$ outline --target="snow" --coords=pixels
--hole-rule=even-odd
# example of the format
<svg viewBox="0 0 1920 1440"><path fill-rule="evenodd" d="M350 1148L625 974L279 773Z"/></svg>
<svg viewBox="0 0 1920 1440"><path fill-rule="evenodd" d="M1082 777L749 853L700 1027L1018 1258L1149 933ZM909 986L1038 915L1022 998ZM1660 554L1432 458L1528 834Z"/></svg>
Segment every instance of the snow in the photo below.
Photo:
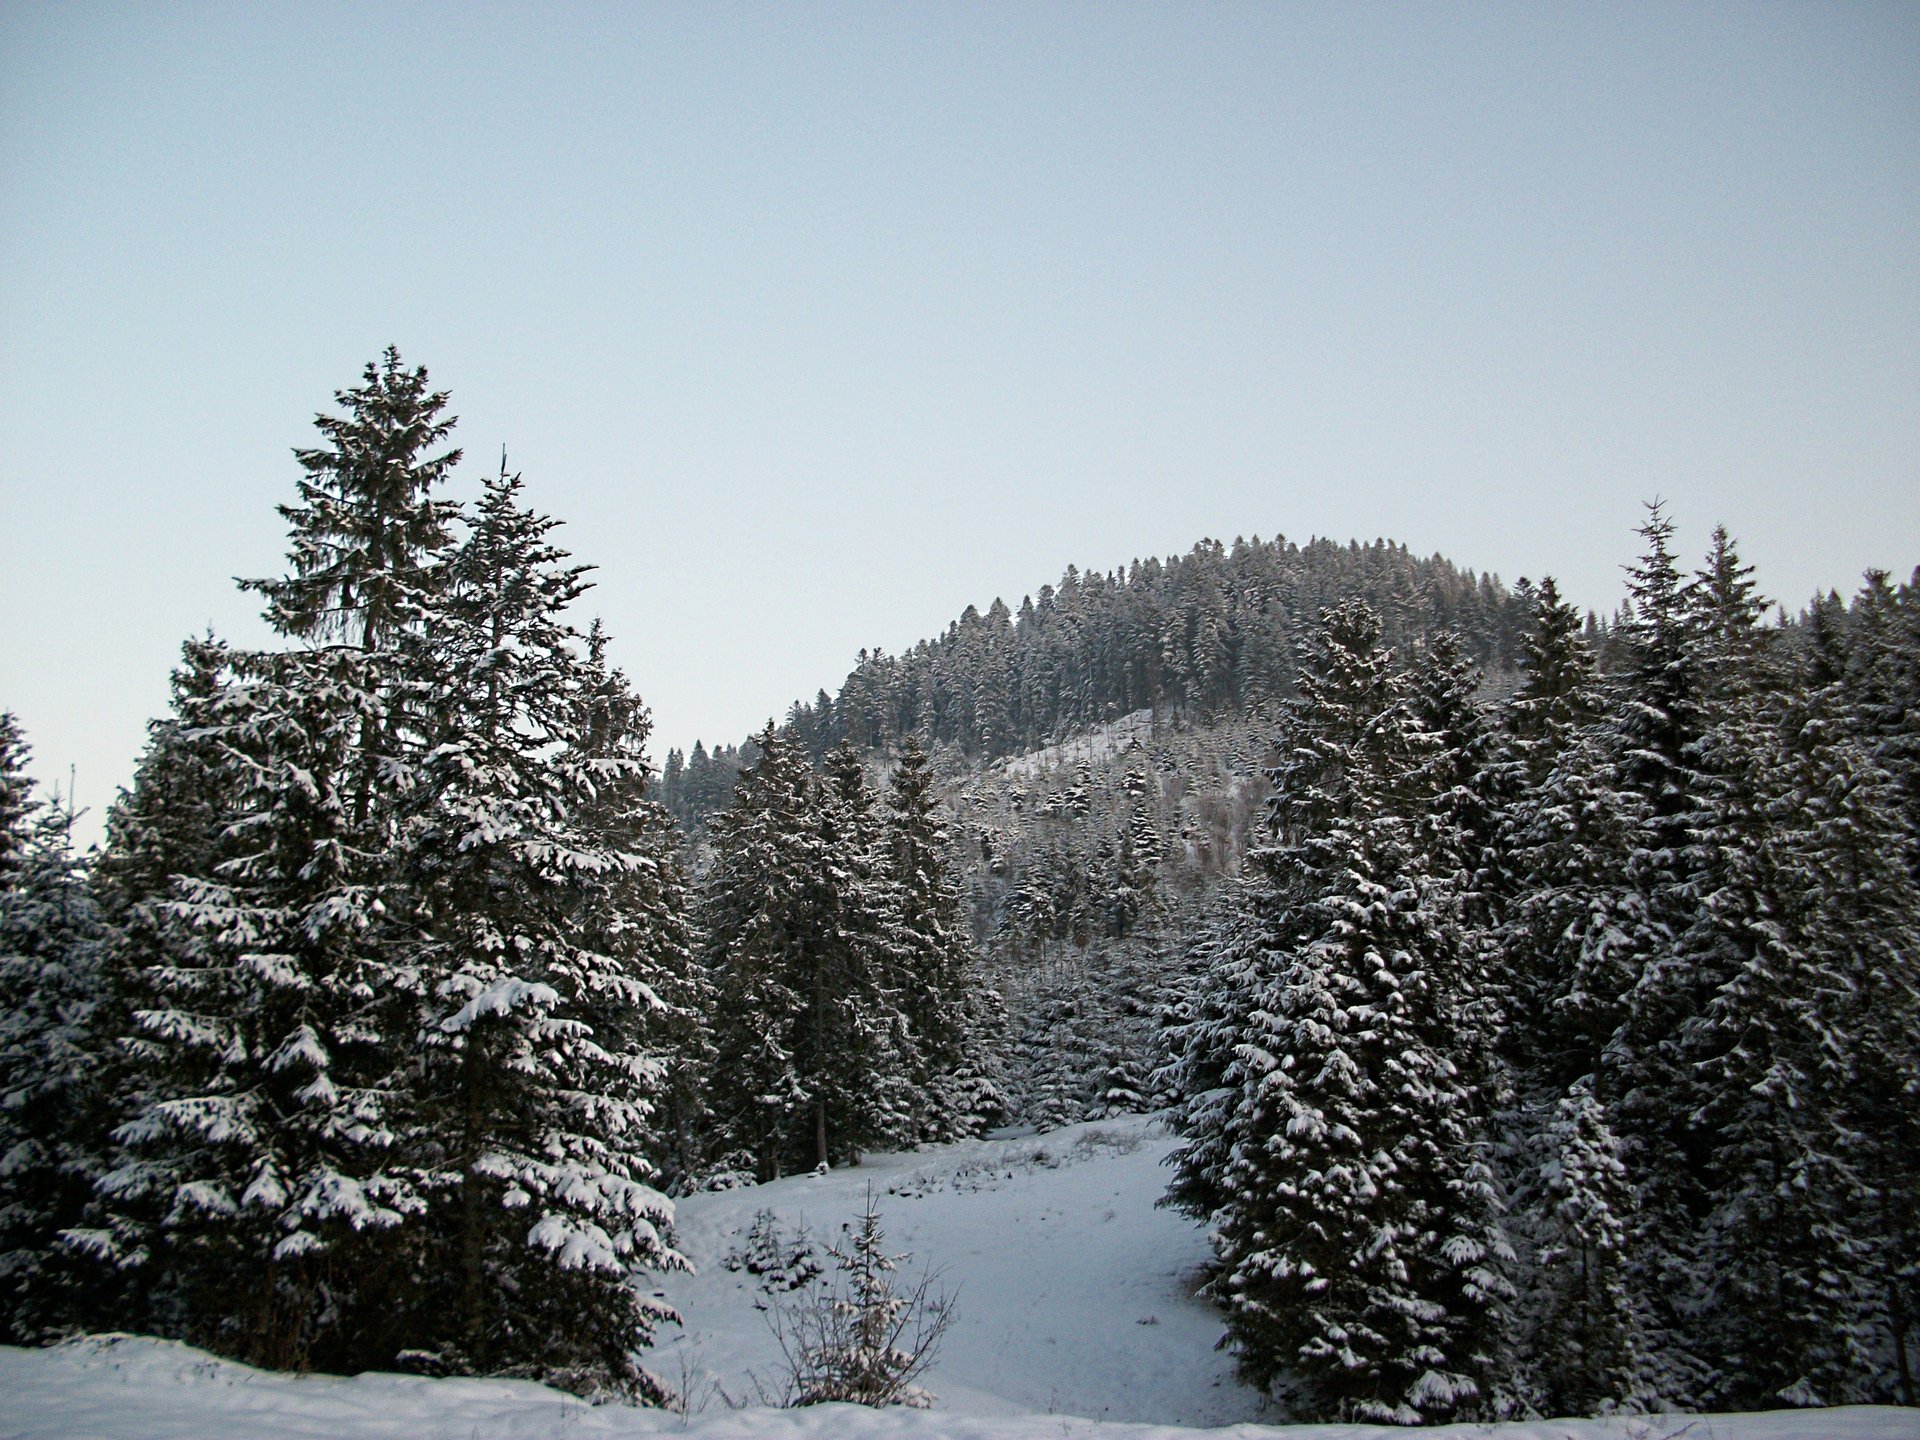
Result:
<svg viewBox="0 0 1920 1440"><path fill-rule="evenodd" d="M701 1440L1187 1440L1385 1440L1407 1432L1363 1425L1262 1426L1258 1398L1232 1381L1230 1359L1213 1348L1222 1325L1189 1291L1207 1242L1192 1222L1154 1205L1170 1174L1160 1163L1174 1142L1155 1122L1132 1118L873 1158L860 1166L678 1201L679 1245L699 1270L663 1279L659 1291L687 1320L646 1356L651 1369L694 1401L691 1415L592 1404L528 1382L395 1376L294 1376L257 1371L176 1343L128 1336L90 1337L38 1352L0 1347L0 1436L12 1440L250 1440L569 1440L682 1435ZM784 1240L806 1228L818 1260L865 1208L870 1186L890 1254L909 1253L898 1274L908 1287L930 1266L935 1290L953 1293L959 1314L923 1384L937 1397L931 1411L869 1410L839 1405L780 1411L753 1404L756 1377L771 1391L779 1381L778 1348L761 1306L794 1298L725 1261L745 1251L758 1214L770 1210ZM1439 1427L1423 1433L1464 1440L1920 1440L1920 1411L1858 1407L1744 1416L1669 1416Z"/></svg>
<svg viewBox="0 0 1920 1440"><path fill-rule="evenodd" d="M994 767L1010 778L1032 780L1075 763L1103 761L1124 750L1136 739L1145 744L1153 737L1154 713L1152 709L1142 709L1096 727L1086 733L1063 742L1002 760Z"/></svg>
<svg viewBox="0 0 1920 1440"><path fill-rule="evenodd" d="M1158 1425L1105 1424L1066 1415L998 1416L830 1405L783 1411L752 1408L688 1416L615 1405L596 1406L525 1381L431 1379L372 1374L355 1377L293 1376L256 1371L177 1343L122 1335L77 1340L42 1352L0 1346L0 1435L12 1440L446 1440L606 1440L662 1436L701 1440L1198 1440L1402 1440L1409 1432L1359 1424L1277 1427L1242 1425L1208 1432ZM1487 1426L1458 1424L1417 1432L1441 1440L1913 1440L1920 1435L1920 1414L1882 1406L1703 1418L1668 1416Z"/></svg>
<svg viewBox="0 0 1920 1440"><path fill-rule="evenodd" d="M921 1153L871 1156L860 1166L678 1202L679 1246L697 1268L662 1287L687 1326L655 1348L647 1364L672 1385L686 1372L696 1392L752 1397L755 1377L772 1386L780 1353L759 1304L773 1303L750 1274L725 1268L724 1256L742 1247L759 1211L771 1208L783 1234L808 1229L817 1254L861 1213L871 1184L889 1253L911 1255L900 1269L909 1282L930 1267L939 1273L932 1289L954 1293L957 1317L922 1383L938 1397L938 1410L993 1414L1052 1412L1140 1422L1216 1425L1256 1418L1257 1398L1233 1381L1231 1359L1213 1348L1223 1329L1216 1312L1189 1294L1210 1249L1192 1220L1154 1205L1171 1176L1161 1162L1175 1142L1159 1125L1135 1117L1080 1125L1038 1136L963 1143Z"/></svg>

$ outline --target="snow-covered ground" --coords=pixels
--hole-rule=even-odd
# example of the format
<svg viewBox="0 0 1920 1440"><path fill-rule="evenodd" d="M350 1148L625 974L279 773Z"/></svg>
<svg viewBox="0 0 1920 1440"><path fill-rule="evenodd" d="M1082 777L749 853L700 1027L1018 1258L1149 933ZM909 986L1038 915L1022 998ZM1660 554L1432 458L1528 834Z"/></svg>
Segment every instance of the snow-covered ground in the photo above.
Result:
<svg viewBox="0 0 1920 1440"><path fill-rule="evenodd" d="M40 1440L250 1440L570 1440L686 1434L701 1440L1189 1440L1204 1426L1222 1440L1364 1440L1406 1433L1361 1426L1263 1427L1256 1398L1232 1381L1216 1317L1188 1293L1207 1247L1198 1227L1152 1204L1164 1188L1170 1138L1146 1120L1132 1119L878 1158L856 1168L681 1201L680 1242L700 1270L662 1286L688 1324L649 1355L651 1368L693 1400L690 1415L593 1405L529 1383L392 1376L295 1377L255 1371L170 1342L101 1336L37 1352L0 1348L0 1437ZM872 1411L840 1405L781 1411L747 1403L780 1384L779 1350L762 1308L785 1299L727 1260L743 1250L762 1210L786 1240L808 1232L819 1255L863 1209L870 1184L891 1252L911 1252L906 1277L933 1266L958 1315L924 1384L938 1397L932 1411ZM1428 1433L1468 1440L1920 1440L1920 1412L1860 1407L1851 1410L1446 1427Z"/></svg>
<svg viewBox="0 0 1920 1440"><path fill-rule="evenodd" d="M1142 709L1095 727L1086 733L1063 742L999 761L989 770L997 770L1010 778L1032 779L1081 761L1094 762L1105 760L1125 749L1137 738L1143 745L1152 739L1154 712L1150 709Z"/></svg>
<svg viewBox="0 0 1920 1440"><path fill-rule="evenodd" d="M698 1271L662 1287L686 1319L685 1332L654 1350L647 1363L665 1380L703 1400L752 1398L756 1379L770 1387L780 1368L778 1347L762 1308L788 1297L767 1294L751 1274L727 1269L724 1257L742 1247L759 1211L771 1209L783 1234L810 1231L819 1250L862 1212L870 1185L890 1252L912 1255L902 1271L939 1271L934 1288L954 1293L957 1316L924 1383L946 1412L991 1415L1037 1412L1163 1424L1218 1425L1257 1418L1257 1397L1232 1380L1230 1358L1213 1348L1223 1329L1216 1314L1189 1293L1209 1250L1199 1226L1154 1204L1170 1177L1161 1162L1174 1142L1155 1124L1135 1117L1072 1127L1031 1138L972 1142L915 1154L873 1156L857 1167L681 1201L679 1241Z"/></svg>

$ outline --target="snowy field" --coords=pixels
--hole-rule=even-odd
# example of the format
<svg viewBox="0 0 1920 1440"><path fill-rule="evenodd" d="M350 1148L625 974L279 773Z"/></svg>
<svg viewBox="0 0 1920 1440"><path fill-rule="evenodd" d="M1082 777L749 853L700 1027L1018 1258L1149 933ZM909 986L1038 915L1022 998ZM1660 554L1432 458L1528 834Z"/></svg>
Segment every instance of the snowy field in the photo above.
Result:
<svg viewBox="0 0 1920 1440"><path fill-rule="evenodd" d="M760 1210L771 1210L784 1237L805 1229L819 1251L862 1211L870 1184L890 1253L907 1253L902 1276L937 1270L934 1288L954 1294L957 1317L925 1382L945 1412L988 1415L1041 1412L1163 1424L1216 1425L1257 1418L1257 1398L1231 1378L1231 1360L1213 1347L1223 1328L1215 1312L1189 1295L1209 1251L1201 1228L1175 1212L1154 1207L1171 1174L1161 1163L1174 1141L1155 1124L1133 1118L1075 1126L1031 1138L963 1143L916 1154L874 1156L858 1167L686 1200L679 1204L679 1239L698 1274L669 1280L664 1292L686 1319L685 1332L651 1352L649 1367L699 1402L749 1399L780 1370L779 1350L762 1308L790 1297L768 1294L751 1274L727 1269L724 1258L742 1248Z"/></svg>
<svg viewBox="0 0 1920 1440"><path fill-rule="evenodd" d="M1189 1294L1207 1246L1197 1226L1152 1204L1164 1188L1170 1138L1149 1122L1132 1119L878 1158L854 1169L688 1199L680 1204L681 1245L699 1269L662 1287L688 1323L649 1354L650 1367L691 1399L688 1415L591 1405L530 1383L389 1376L293 1377L255 1371L170 1342L102 1336L39 1352L0 1348L0 1436L39 1440L245 1440L557 1440L685 1434L701 1440L931 1440L1172 1440L1208 1428L1221 1439L1358 1440L1406 1433L1364 1426L1261 1426L1257 1399L1232 1381L1216 1317ZM785 1241L783 1260L808 1236L818 1257L863 1208L870 1184L891 1252L912 1254L901 1270L909 1280L931 1266L958 1313L925 1384L937 1397L932 1411L870 1411L841 1405L782 1411L752 1403L779 1386L780 1354L764 1309L795 1298L739 1265L756 1227ZM1444 1427L1428 1433L1466 1440L1920 1440L1920 1413L1878 1407L1812 1412Z"/></svg>

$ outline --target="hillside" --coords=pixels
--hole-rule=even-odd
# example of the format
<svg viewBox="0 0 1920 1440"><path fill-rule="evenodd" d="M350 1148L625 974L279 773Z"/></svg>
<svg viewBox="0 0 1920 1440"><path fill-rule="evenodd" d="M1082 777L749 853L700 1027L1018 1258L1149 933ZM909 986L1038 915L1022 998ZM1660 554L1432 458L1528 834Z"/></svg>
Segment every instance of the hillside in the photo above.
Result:
<svg viewBox="0 0 1920 1440"><path fill-rule="evenodd" d="M1204 539L1183 556L1139 560L1110 572L1067 567L1058 585L1044 585L1013 609L996 597L984 613L970 604L941 634L923 639L898 656L865 649L837 691L792 704L784 725L817 759L842 740L882 754L907 734L965 768L1046 748L1138 712L1148 712L1156 728L1203 727L1289 697L1297 665L1325 606L1349 598L1363 598L1380 614L1389 643L1407 647L1442 629L1457 633L1466 652L1490 672L1511 672L1526 625L1531 593L1437 556L1421 558L1393 541L1263 540L1256 536L1230 545ZM664 756L662 798L691 839L703 838L707 816L729 804L734 777L751 748L697 745Z"/></svg>

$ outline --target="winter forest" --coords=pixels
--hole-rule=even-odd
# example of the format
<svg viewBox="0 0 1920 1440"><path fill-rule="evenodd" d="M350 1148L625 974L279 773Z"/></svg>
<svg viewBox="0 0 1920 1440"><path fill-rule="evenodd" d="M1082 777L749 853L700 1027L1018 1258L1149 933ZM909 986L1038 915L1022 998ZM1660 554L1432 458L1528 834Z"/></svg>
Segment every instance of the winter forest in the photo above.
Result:
<svg viewBox="0 0 1920 1440"><path fill-rule="evenodd" d="M280 643L259 650L193 637L100 849L76 855L68 801L36 792L28 736L0 713L0 1344L129 1329L273 1369L527 1377L590 1396L669 1404L675 1387L648 1355L680 1320L655 1281L682 1268L674 1200L1017 1128L1159 1113L1179 1136L1161 1203L1204 1224L1213 1248L1204 1288L1241 1377L1288 1419L1389 1422L1920 1402L1920 582L1876 573L1792 611L1765 598L1725 529L1690 564L1661 506L1649 506L1618 613L1580 615L1548 577L1511 586L1391 542L1202 541L1187 556L1065 576L1012 609L997 599L899 656L866 650L849 676L751 737L650 757L650 713L581 607L588 576L506 463L461 501L449 397L391 350L336 400L291 472L286 573L250 582Z"/></svg>

